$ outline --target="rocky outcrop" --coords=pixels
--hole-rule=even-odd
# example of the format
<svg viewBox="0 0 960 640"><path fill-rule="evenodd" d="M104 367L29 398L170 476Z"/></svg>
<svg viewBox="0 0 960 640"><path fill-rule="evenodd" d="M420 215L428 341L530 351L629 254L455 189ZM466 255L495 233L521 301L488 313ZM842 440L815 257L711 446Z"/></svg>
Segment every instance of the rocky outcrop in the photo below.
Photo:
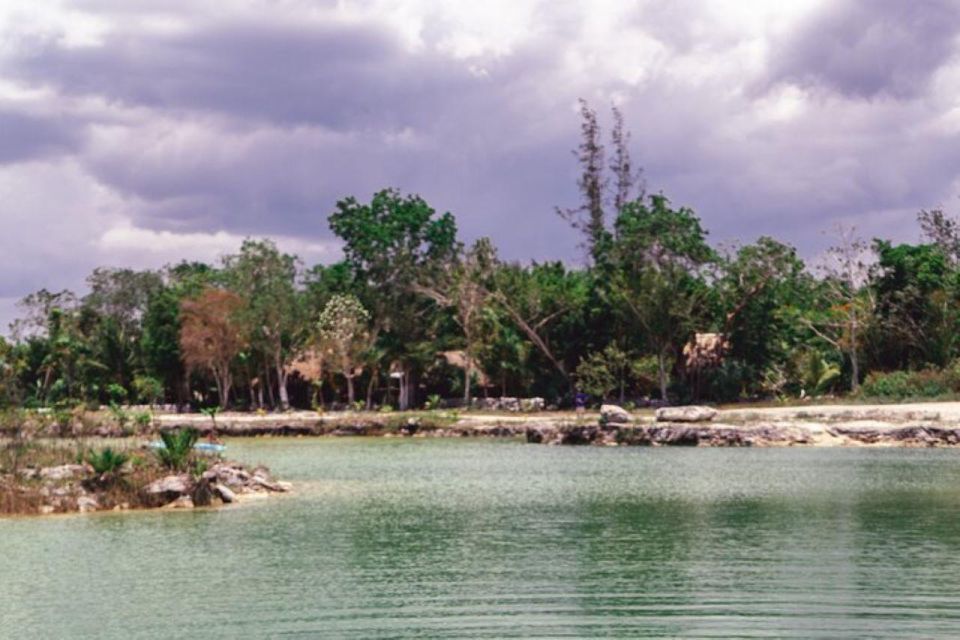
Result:
<svg viewBox="0 0 960 640"><path fill-rule="evenodd" d="M714 419L717 415L717 410L709 407L690 405L692 406L666 407L662 407L656 411L656 418L657 422L676 422L687 423L708 422Z"/></svg>
<svg viewBox="0 0 960 640"><path fill-rule="evenodd" d="M43 514L76 512L85 513L102 510L124 510L132 508L157 508L184 509L233 503L243 499L245 495L289 492L293 485L273 479L266 467L257 467L251 471L236 463L217 461L199 477L186 473L171 473L137 486L135 475L130 468L115 475L97 476L92 469L84 465L66 465L25 469L16 474L0 475L0 491L6 492L6 499L16 495L18 507L11 509L9 504L2 513L34 513Z"/></svg>
<svg viewBox="0 0 960 640"><path fill-rule="evenodd" d="M633 421L629 412L619 406L610 404L602 404L600 411L600 424L605 425L616 425L629 424Z"/></svg>

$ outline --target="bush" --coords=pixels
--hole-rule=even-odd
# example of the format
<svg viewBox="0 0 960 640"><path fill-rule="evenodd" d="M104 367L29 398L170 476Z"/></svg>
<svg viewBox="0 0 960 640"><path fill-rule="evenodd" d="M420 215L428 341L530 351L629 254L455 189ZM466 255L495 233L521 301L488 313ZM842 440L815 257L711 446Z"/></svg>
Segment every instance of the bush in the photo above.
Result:
<svg viewBox="0 0 960 640"><path fill-rule="evenodd" d="M112 448L108 447L99 452L91 451L87 453L86 460L98 475L111 474L118 472L122 466L126 463L129 457L126 453L115 452Z"/></svg>
<svg viewBox="0 0 960 640"><path fill-rule="evenodd" d="M181 471L185 469L194 446L199 438L199 432L192 428L185 428L175 431L161 432L160 436L164 446L156 450L156 454L162 464L172 470Z"/></svg>
<svg viewBox="0 0 960 640"><path fill-rule="evenodd" d="M948 395L953 390L950 385L948 376L943 372L929 369L917 371L874 372L868 375L861 387L860 394L867 397L899 399L912 398L932 398Z"/></svg>
<svg viewBox="0 0 960 640"><path fill-rule="evenodd" d="M148 411L143 411L135 414L134 419L135 424L142 430L146 430L152 423L152 414Z"/></svg>
<svg viewBox="0 0 960 640"><path fill-rule="evenodd" d="M163 382L158 379L151 376L136 376L133 381L133 388L137 398L140 402L151 405L157 404L164 397L164 387Z"/></svg>
<svg viewBox="0 0 960 640"><path fill-rule="evenodd" d="M127 390L121 384L112 383L108 385L106 390L111 404L122 404L127 400L128 394Z"/></svg>

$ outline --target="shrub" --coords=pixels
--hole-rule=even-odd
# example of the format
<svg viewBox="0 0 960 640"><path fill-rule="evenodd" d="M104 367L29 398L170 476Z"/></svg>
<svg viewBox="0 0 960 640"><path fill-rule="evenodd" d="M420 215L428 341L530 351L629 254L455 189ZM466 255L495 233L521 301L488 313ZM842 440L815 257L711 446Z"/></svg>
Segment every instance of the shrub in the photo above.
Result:
<svg viewBox="0 0 960 640"><path fill-rule="evenodd" d="M127 390L121 384L112 383L108 385L106 390L111 404L121 404L126 401L128 394Z"/></svg>
<svg viewBox="0 0 960 640"><path fill-rule="evenodd" d="M98 475L113 474L119 471L129 458L128 454L114 451L112 448L108 447L99 452L93 451L88 452L85 459L91 466Z"/></svg>
<svg viewBox="0 0 960 640"><path fill-rule="evenodd" d="M942 372L928 369L919 371L874 372L868 375L861 387L861 395L867 397L901 399L913 397L922 398L929 398L947 395L952 391L948 381L948 376Z"/></svg>
<svg viewBox="0 0 960 640"><path fill-rule="evenodd" d="M180 471L185 469L194 446L199 438L199 432L193 428L183 428L176 431L161 432L160 436L164 446L156 450L156 454L162 464L170 469Z"/></svg>
<svg viewBox="0 0 960 640"><path fill-rule="evenodd" d="M430 394L425 403L425 409L430 411L439 409L441 404L441 397L437 394Z"/></svg>
<svg viewBox="0 0 960 640"><path fill-rule="evenodd" d="M133 388L137 398L140 402L151 405L157 404L163 398L164 392L164 385L160 380L151 376L136 376L133 381Z"/></svg>
<svg viewBox="0 0 960 640"><path fill-rule="evenodd" d="M123 433L129 435L127 427L130 420L130 414L118 404L114 402L111 402L108 408L114 420Z"/></svg>
<svg viewBox="0 0 960 640"><path fill-rule="evenodd" d="M148 411L143 411L135 414L134 419L135 424L142 430L146 430L152 423L152 414Z"/></svg>

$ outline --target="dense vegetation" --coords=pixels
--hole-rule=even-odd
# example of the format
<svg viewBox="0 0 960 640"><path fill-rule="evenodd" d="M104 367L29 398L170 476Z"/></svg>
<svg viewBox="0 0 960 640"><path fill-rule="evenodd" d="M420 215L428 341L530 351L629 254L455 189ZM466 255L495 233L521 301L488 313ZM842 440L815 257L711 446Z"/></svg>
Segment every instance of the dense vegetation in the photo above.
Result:
<svg viewBox="0 0 960 640"><path fill-rule="evenodd" d="M579 161L581 206L557 211L582 234L588 265L577 269L558 262L524 264L501 261L488 238L466 247L458 238L454 215L436 213L423 198L386 189L365 202L346 197L329 216L329 226L344 244L342 261L306 268L297 257L280 252L270 240L249 240L218 264L182 263L157 271L100 268L88 276L89 294L40 290L22 300L23 317L12 326L11 340L0 340L0 402L10 405L47 406L133 402L247 408L307 407L335 403L406 408L421 405L428 397L543 396L551 403L569 404L576 388L600 398L734 401L740 399L855 392L896 397L948 395L960 390L960 232L956 221L936 210L919 213L923 244L864 243L850 231L837 231L835 246L814 269L808 269L790 246L768 237L723 252L711 245L697 215L660 194L647 194L628 153L629 137L616 110L610 152L606 154L596 114L584 103Z"/></svg>

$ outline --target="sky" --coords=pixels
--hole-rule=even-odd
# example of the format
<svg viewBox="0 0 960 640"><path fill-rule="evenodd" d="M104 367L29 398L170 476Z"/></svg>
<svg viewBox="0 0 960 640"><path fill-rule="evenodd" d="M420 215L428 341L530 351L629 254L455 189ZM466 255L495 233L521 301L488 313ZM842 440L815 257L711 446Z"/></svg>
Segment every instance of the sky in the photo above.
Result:
<svg viewBox="0 0 960 640"><path fill-rule="evenodd" d="M506 259L583 261L577 236L554 211L577 203L578 97L588 100L609 132L611 105L621 108L648 188L698 212L715 243L748 243L770 234L813 257L830 243L831 228L854 224L864 236L917 240L916 212L924 207L960 211L960 2L881 0L614 0L357 1L245 0L0 0L0 324L13 319L16 299L41 287L82 289L85 276L95 265L155 268L182 258L212 260L237 249L243 238L268 236L309 264L336 260L340 250L325 221L338 199L351 194L362 200L384 186L420 194L438 210L454 212L464 239L491 236Z"/></svg>

